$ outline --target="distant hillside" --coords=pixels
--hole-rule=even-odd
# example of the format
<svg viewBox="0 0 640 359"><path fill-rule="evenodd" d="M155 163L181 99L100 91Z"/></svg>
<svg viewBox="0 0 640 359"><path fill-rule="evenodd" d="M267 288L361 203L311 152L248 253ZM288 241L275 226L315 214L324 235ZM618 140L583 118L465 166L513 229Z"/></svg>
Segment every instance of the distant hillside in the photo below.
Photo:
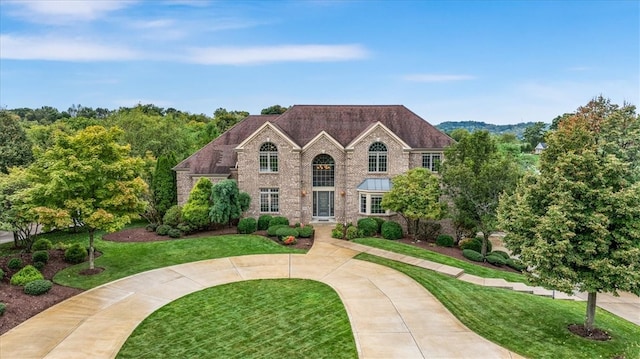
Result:
<svg viewBox="0 0 640 359"><path fill-rule="evenodd" d="M455 129L462 128L472 132L478 130L486 130L494 134L514 133L517 137L522 138L523 133L526 128L534 124L534 122L530 122L506 125L500 125L488 124L483 122L469 121L447 121L435 126L442 131L449 133Z"/></svg>

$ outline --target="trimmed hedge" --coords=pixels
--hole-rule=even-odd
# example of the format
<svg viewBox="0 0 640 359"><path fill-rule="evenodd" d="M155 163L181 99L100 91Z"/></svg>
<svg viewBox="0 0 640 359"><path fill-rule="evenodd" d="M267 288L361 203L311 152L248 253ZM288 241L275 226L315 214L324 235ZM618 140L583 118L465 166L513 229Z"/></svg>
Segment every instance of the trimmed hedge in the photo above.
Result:
<svg viewBox="0 0 640 359"><path fill-rule="evenodd" d="M378 225L376 221L372 218L363 218L358 220L357 225L358 229L362 232L362 236L365 237L369 237L373 236L377 233L378 227Z"/></svg>
<svg viewBox="0 0 640 359"><path fill-rule="evenodd" d="M304 238L309 238L312 236L314 232L314 228L310 225L307 225L298 229L299 235L299 237Z"/></svg>
<svg viewBox="0 0 640 359"><path fill-rule="evenodd" d="M34 244L32 246L32 250L36 251L52 249L53 245L51 241L45 238L41 238L37 240L36 240Z"/></svg>
<svg viewBox="0 0 640 359"><path fill-rule="evenodd" d="M403 231L401 225L396 222L391 221L387 221L382 224L381 233L382 237L386 239L393 240L401 239L403 236Z"/></svg>
<svg viewBox="0 0 640 359"><path fill-rule="evenodd" d="M257 221L253 218L243 218L241 219L240 219L237 226L238 232L238 233L243 234L250 234L256 232L257 228Z"/></svg>
<svg viewBox="0 0 640 359"><path fill-rule="evenodd" d="M282 224L278 225L270 226L267 230L267 235L272 237L277 235L276 233L279 229L284 228L289 228L289 226L287 225Z"/></svg>
<svg viewBox="0 0 640 359"><path fill-rule="evenodd" d="M273 217L270 215L260 215L257 222L257 229L260 230L267 230L269 227L269 223Z"/></svg>
<svg viewBox="0 0 640 359"><path fill-rule="evenodd" d="M49 258L49 253L45 250L41 250L34 252L32 255L32 261L35 262L42 262L46 264L48 262Z"/></svg>
<svg viewBox="0 0 640 359"><path fill-rule="evenodd" d="M276 225L285 225L289 226L289 222L288 218L280 216L274 216L269 222L269 227Z"/></svg>
<svg viewBox="0 0 640 359"><path fill-rule="evenodd" d="M7 263L7 267L12 270L17 270L23 267L24 264L20 258L11 258Z"/></svg>
<svg viewBox="0 0 640 359"><path fill-rule="evenodd" d="M357 227L353 226L351 226L346 229L345 238L348 240L352 240L360 237L360 232Z"/></svg>
<svg viewBox="0 0 640 359"><path fill-rule="evenodd" d="M496 250L497 251L493 251L488 255L497 255L502 257L506 260L510 258L510 255L504 251Z"/></svg>
<svg viewBox="0 0 640 359"><path fill-rule="evenodd" d="M35 267L31 265L27 265L15 274L12 277L10 283L13 285L23 286L35 280L44 279L42 273L35 268Z"/></svg>
<svg viewBox="0 0 640 359"><path fill-rule="evenodd" d="M452 236L448 235L439 235L436 239L436 243L438 246L447 247L453 247L454 243L454 240Z"/></svg>
<svg viewBox="0 0 640 359"><path fill-rule="evenodd" d="M40 271L42 271L46 265L46 263L38 261L34 262L33 261L33 266Z"/></svg>
<svg viewBox="0 0 640 359"><path fill-rule="evenodd" d="M525 270L526 268L526 266L518 259L512 258L510 258L506 260L506 265L513 269L521 272Z"/></svg>
<svg viewBox="0 0 640 359"><path fill-rule="evenodd" d="M65 250L64 257L65 261L72 264L77 264L83 262L87 256L87 251L80 243L76 243L71 245L68 249Z"/></svg>
<svg viewBox="0 0 640 359"><path fill-rule="evenodd" d="M463 256L468 259L473 260L471 261L481 262L483 261L483 257L481 253L477 251L470 249L463 249L462 252Z"/></svg>
<svg viewBox="0 0 640 359"><path fill-rule="evenodd" d="M24 293L30 295L36 296L44 294L48 292L52 287L52 282L48 280L40 279L27 283L24 287Z"/></svg>
<svg viewBox="0 0 640 359"><path fill-rule="evenodd" d="M287 227L282 227L276 230L276 235L281 241L284 237L288 237L291 236L295 238L299 236L298 230L297 229L286 226Z"/></svg>
<svg viewBox="0 0 640 359"><path fill-rule="evenodd" d="M501 256L502 255L495 254L491 254L486 257L487 262L491 263L493 265L498 266L502 266L506 264L506 259Z"/></svg>

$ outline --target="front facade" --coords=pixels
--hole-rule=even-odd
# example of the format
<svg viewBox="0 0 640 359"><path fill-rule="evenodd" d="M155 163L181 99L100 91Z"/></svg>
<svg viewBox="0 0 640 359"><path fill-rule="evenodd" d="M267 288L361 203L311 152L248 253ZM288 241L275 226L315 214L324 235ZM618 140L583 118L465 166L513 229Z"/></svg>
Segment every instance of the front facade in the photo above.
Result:
<svg viewBox="0 0 640 359"><path fill-rule="evenodd" d="M178 182L178 200L180 204L186 202L189 192L199 178L206 177L215 182L229 178L237 180L240 190L249 193L252 199L251 206L246 215L255 218L263 214L286 216L292 222L308 223L320 221L353 222L360 218L370 216L393 216L380 207L381 196L391 188L391 178L414 167L426 167L435 172L442 157L443 149L454 141L403 106L307 106L295 105L282 115L250 116L176 166Z"/></svg>

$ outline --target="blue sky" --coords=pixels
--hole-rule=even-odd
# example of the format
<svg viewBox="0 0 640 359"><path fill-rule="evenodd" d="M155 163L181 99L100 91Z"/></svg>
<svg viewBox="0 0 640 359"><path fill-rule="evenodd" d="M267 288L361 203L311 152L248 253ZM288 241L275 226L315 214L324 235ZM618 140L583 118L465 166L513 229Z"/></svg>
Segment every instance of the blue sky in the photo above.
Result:
<svg viewBox="0 0 640 359"><path fill-rule="evenodd" d="M211 115L216 108L247 111L255 115L270 105L317 104L402 104L432 123L469 120L500 124L534 121L550 122L557 115L572 111L601 94L616 103L640 104L640 1L273 1L18 1L0 0L0 106L6 108L52 106L64 111L73 104L110 109L144 103Z"/></svg>

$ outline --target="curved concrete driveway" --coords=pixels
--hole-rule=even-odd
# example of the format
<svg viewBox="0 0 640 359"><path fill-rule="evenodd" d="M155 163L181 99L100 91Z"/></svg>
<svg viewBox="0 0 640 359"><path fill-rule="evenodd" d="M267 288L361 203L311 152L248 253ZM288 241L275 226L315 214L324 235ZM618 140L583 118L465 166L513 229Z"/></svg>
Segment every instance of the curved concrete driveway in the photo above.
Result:
<svg viewBox="0 0 640 359"><path fill-rule="evenodd" d="M323 282L334 288L342 299L350 320L360 358L514 358L518 356L470 331L446 310L428 291L404 274L376 264L352 259L356 251L335 246L330 242L316 241L312 250L307 254L255 255L208 260L163 268L139 274L106 284L71 298L41 313L0 337L0 358L113 358L130 334L143 319L162 306L185 295L211 286L252 279L279 278L305 278Z"/></svg>

